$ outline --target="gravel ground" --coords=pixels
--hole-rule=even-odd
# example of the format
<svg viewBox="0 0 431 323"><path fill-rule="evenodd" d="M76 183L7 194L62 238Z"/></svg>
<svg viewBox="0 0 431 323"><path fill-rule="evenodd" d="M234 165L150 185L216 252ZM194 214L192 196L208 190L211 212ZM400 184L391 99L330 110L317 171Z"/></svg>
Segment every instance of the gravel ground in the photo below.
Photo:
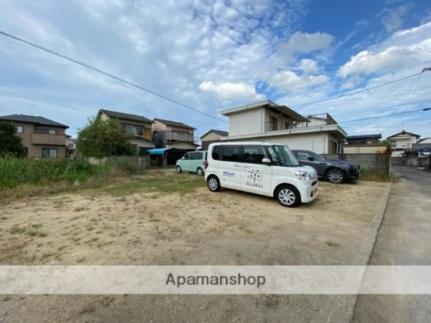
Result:
<svg viewBox="0 0 431 323"><path fill-rule="evenodd" d="M319 196L314 203L293 209L280 207L273 199L227 190L213 194L203 186L190 193L177 193L143 192L117 196L89 190L76 194L67 194L19 200L0 207L0 264L42 264L83 265L87 264L182 265L309 265L364 264L368 256L360 249L364 242L364 232L370 227L376 206L388 187L388 183L362 182L354 184L333 185L323 182L320 187ZM11 322L82 322L147 321L162 322L211 321L277 321L320 322L331 317L333 309L343 300L335 296L139 296L6 296L0 296L0 321Z"/></svg>

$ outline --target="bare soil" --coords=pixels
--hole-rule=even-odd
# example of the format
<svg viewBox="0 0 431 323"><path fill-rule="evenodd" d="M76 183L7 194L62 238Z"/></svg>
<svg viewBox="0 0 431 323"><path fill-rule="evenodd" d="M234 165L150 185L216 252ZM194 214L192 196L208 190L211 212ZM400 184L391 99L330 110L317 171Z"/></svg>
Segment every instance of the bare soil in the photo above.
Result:
<svg viewBox="0 0 431 323"><path fill-rule="evenodd" d="M206 187L199 187L193 192L140 192L119 196L91 190L74 193L18 200L0 207L0 264L32 265L43 264L81 265L85 264L182 265L296 265L363 264L366 257L361 251L364 231L368 229L378 200L388 187L388 183L362 182L354 184L333 185L323 182L320 186L318 199L313 203L292 209L282 207L272 199L235 191L226 190L219 193L210 193ZM78 322L151 321L158 322L177 321L274 321L318 322L327 317L337 300L335 296L128 296L7 296L0 296L0 321L11 322L25 321L30 322ZM187 177L192 175L170 175Z"/></svg>

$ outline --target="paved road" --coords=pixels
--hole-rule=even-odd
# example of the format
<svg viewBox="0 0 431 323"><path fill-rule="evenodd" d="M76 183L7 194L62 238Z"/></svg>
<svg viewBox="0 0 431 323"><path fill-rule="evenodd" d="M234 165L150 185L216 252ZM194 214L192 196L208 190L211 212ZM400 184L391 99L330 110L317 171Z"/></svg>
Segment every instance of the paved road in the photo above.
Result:
<svg viewBox="0 0 431 323"><path fill-rule="evenodd" d="M371 265L431 265L431 172L407 167L397 167L393 170L401 177L393 185L387 209L376 243L371 259ZM353 322L431 322L431 296L389 296L367 295L359 297L353 318Z"/></svg>

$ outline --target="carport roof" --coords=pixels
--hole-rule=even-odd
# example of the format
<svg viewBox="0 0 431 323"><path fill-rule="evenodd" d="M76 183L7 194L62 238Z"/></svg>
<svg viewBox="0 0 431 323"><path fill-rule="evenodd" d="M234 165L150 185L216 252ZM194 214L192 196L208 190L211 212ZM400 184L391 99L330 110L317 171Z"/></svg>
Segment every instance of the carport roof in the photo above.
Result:
<svg viewBox="0 0 431 323"><path fill-rule="evenodd" d="M172 148L152 148L154 149L150 149L146 151L151 155L164 155L165 152L171 149Z"/></svg>

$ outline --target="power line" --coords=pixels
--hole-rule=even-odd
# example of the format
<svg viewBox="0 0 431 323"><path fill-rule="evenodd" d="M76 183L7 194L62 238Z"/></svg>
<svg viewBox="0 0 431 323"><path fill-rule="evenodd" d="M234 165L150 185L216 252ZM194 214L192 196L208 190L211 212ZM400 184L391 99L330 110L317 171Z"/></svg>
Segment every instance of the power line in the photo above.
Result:
<svg viewBox="0 0 431 323"><path fill-rule="evenodd" d="M362 121L375 119L389 117L397 115L407 114L422 111L427 111L431 110L431 107L427 108L425 108L414 110L399 112L382 115L378 116L374 116L356 119L341 121L338 123L348 123Z"/></svg>
<svg viewBox="0 0 431 323"><path fill-rule="evenodd" d="M297 105L299 107L303 107L315 104L332 101L344 97L368 91L375 89L392 84L406 80L416 76L418 76L428 70L425 69L420 72L412 74L390 81L373 86L361 89L345 92L339 95L328 98L315 101Z"/></svg>
<svg viewBox="0 0 431 323"><path fill-rule="evenodd" d="M407 106L418 105L431 105L431 99L429 98L427 99L417 100L404 103L394 104L383 106L378 106L377 108L380 110L394 108ZM342 116L341 114L335 114L332 116L336 119Z"/></svg>
<svg viewBox="0 0 431 323"><path fill-rule="evenodd" d="M73 63L81 66L113 79L131 86L170 102L188 109L201 114L207 117L212 118L219 121L228 122L225 120L220 118L178 101L167 96L146 88L138 84L120 77L78 60L65 55L58 52L37 44L17 36L11 34L4 31L0 30L0 35L7 37L19 42L61 58Z"/></svg>

